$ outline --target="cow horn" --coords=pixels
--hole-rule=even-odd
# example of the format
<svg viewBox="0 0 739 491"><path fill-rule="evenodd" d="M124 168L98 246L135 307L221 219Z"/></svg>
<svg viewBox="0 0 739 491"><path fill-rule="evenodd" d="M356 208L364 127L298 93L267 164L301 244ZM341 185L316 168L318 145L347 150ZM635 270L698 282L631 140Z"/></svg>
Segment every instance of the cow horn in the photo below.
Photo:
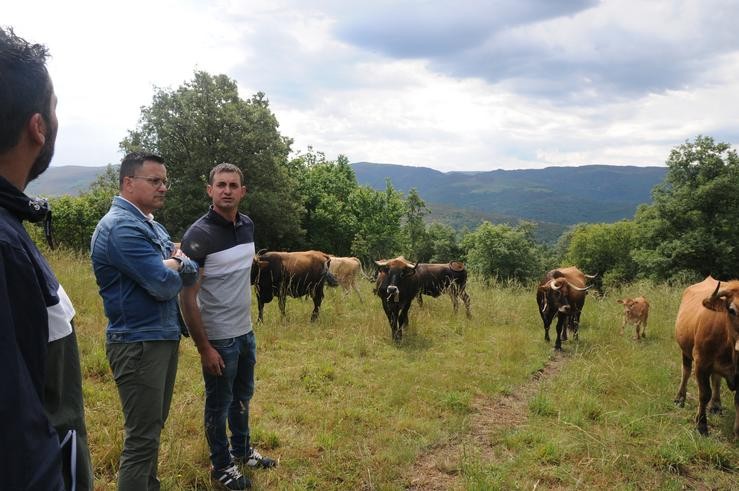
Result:
<svg viewBox="0 0 739 491"><path fill-rule="evenodd" d="M713 291L712 298L716 298L720 297L719 290L721 283L719 280L717 283L716 289ZM721 293L723 293L722 291Z"/></svg>
<svg viewBox="0 0 739 491"><path fill-rule="evenodd" d="M557 291L562 287L556 286L556 279L552 279L549 283L549 287L553 290Z"/></svg>
<svg viewBox="0 0 739 491"><path fill-rule="evenodd" d="M386 266L388 264L389 260L383 259L382 260L378 260L374 261L376 265L382 267L382 266Z"/></svg>
<svg viewBox="0 0 739 491"><path fill-rule="evenodd" d="M580 291L585 291L589 290L592 286L593 285L590 285L586 287L579 287L573 284L568 281L568 285L575 290Z"/></svg>
<svg viewBox="0 0 739 491"><path fill-rule="evenodd" d="M589 279L595 279L598 275L597 273L593 275L584 274L585 277Z"/></svg>

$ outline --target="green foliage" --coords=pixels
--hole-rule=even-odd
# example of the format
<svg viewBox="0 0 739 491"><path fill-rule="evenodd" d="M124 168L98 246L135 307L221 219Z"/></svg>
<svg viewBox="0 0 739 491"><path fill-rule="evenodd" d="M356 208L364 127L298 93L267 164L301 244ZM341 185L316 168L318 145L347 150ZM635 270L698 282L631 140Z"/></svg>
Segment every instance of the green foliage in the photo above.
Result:
<svg viewBox="0 0 739 491"><path fill-rule="evenodd" d="M82 251L89 250L91 236L97 223L109 209L113 198L119 190L117 169L112 166L108 166L105 172L100 174L87 191L77 196L66 195L50 199L50 206L52 211L53 235L56 243L65 247Z"/></svg>
<svg viewBox="0 0 739 491"><path fill-rule="evenodd" d="M219 163L230 162L243 170L248 193L241 206L255 222L257 247L287 249L302 243L303 233L300 224L302 209L300 201L295 199L297 192L297 182L288 172L287 158L292 141L279 133L277 119L271 111L265 95L261 92L246 100L240 99L236 82L224 75L211 75L202 71L196 71L193 79L175 90L157 89L150 106L142 108L139 124L121 143L121 148L126 151L145 149L161 155L165 160L174 187L168 192L167 205L156 215L174 237L179 237L192 222L204 213L209 203L205 188L210 169Z"/></svg>
<svg viewBox="0 0 739 491"><path fill-rule="evenodd" d="M568 243L564 263L575 265L580 269L589 274L597 273L605 286L609 286L631 281L635 279L637 272L637 266L631 255L635 243L636 226L633 221L622 221L611 224L582 224L575 227L568 235Z"/></svg>
<svg viewBox="0 0 739 491"><path fill-rule="evenodd" d="M306 248L320 250L340 256L350 256L352 242L357 230L357 223L349 202L349 197L358 187L355 176L346 156L340 154L336 161L327 161L323 152L313 152L310 147L307 153L298 155L289 164L299 184L298 189L305 210L302 220L302 226L306 232L305 240Z"/></svg>
<svg viewBox="0 0 739 491"><path fill-rule="evenodd" d="M494 225L489 222L485 222L474 231L464 236L462 240L462 248L465 252L469 268L474 272L486 278L509 279L524 281L531 279L539 275L541 271L541 266L538 249L532 237L532 225L526 223L515 228L504 224Z"/></svg>
<svg viewBox="0 0 739 491"><path fill-rule="evenodd" d="M357 187L349 197L349 206L357 221L357 231L352 244L352 254L358 257L365 264L377 259L394 257L400 254L402 246L401 233L401 219L405 211L405 206L401 194L394 189L388 180L385 193L377 192L368 187Z"/></svg>
<svg viewBox="0 0 739 491"><path fill-rule="evenodd" d="M429 262L444 263L461 258L463 254L457 238L457 234L451 226L438 223L432 223L427 230L427 237L430 244L430 248L432 252Z"/></svg>
<svg viewBox="0 0 739 491"><path fill-rule="evenodd" d="M683 144L672 150L667 161L668 171L665 182L653 190L654 203L650 206L643 206L637 212L635 219L638 229L638 242L634 257L639 266L646 274L659 279L701 277L711 274L721 277L735 277L739 267L739 258L734 247L739 243L739 229L736 225L736 217L739 213L739 156L727 143L716 143L711 137L699 136L694 141Z"/></svg>

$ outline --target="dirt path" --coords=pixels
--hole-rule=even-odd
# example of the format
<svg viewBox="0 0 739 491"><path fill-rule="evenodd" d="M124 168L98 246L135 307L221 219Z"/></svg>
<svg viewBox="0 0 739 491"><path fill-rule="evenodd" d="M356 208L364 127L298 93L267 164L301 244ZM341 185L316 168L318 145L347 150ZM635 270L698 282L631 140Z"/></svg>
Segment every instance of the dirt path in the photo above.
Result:
<svg viewBox="0 0 739 491"><path fill-rule="evenodd" d="M544 367L533 374L527 382L517 388L513 394L494 398L480 397L473 401L469 433L461 436L456 440L447 442L432 448L417 460L410 474L408 489L414 491L436 491L456 489L463 487L459 477L464 451L472 448L482 461L493 459L494 447L490 445L492 435L502 430L521 425L527 421L529 412L528 405L531 398L538 392L541 385L559 373L567 358L560 353L554 353Z"/></svg>

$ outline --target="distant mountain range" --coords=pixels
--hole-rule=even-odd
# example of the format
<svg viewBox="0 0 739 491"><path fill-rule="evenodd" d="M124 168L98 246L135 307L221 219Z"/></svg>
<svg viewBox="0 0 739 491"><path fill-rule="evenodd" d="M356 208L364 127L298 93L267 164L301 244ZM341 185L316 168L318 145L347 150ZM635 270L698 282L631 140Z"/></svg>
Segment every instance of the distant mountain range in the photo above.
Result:
<svg viewBox="0 0 739 491"><path fill-rule="evenodd" d="M668 169L664 167L589 165L577 167L554 167L530 170L498 170L486 172L441 172L429 168L400 165L361 162L352 164L358 183L384 191L388 178L396 190L406 193L414 187L431 211L431 218L461 228L473 229L484 220L514 224L522 220L538 222L537 237L545 242L555 240L568 226L582 222L591 223L610 222L632 218L639 204L651 202L651 189L663 180ZM41 177L29 185L27 194L51 196L78 193L85 190L106 167L60 166L49 168Z"/></svg>
<svg viewBox="0 0 739 491"><path fill-rule="evenodd" d="M405 193L414 187L432 212L432 218L459 227L474 228L483 220L516 224L520 219L538 222L537 238L544 241L554 241L568 226L578 223L608 223L632 218L638 205L651 202L651 190L657 184L663 181L667 171L667 167L652 167L589 165L577 167L554 167L530 170L499 170L484 172L440 172L429 168L360 162L352 164L359 183L379 190L386 188L386 180L390 179L394 188Z"/></svg>

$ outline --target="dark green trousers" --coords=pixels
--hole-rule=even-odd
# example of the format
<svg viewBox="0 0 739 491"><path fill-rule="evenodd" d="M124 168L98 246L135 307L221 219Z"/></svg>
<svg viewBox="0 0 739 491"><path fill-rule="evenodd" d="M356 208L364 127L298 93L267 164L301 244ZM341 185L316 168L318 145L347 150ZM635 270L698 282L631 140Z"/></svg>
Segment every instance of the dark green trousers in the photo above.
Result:
<svg viewBox="0 0 739 491"><path fill-rule="evenodd" d="M69 335L48 344L46 375L44 389L44 406L48 419L57 432L61 443L69 435L69 439L62 448L62 471L66 489L71 489L73 477L77 491L91 491L93 487L93 473L87 439L84 411L80 359L75 331Z"/></svg>
<svg viewBox="0 0 739 491"><path fill-rule="evenodd" d="M158 455L161 431L168 416L177 369L179 341L147 341L131 343L113 343L106 346L107 355L118 390L124 415L125 434L118 479L118 490L123 491L159 491L159 481L157 477Z"/></svg>

